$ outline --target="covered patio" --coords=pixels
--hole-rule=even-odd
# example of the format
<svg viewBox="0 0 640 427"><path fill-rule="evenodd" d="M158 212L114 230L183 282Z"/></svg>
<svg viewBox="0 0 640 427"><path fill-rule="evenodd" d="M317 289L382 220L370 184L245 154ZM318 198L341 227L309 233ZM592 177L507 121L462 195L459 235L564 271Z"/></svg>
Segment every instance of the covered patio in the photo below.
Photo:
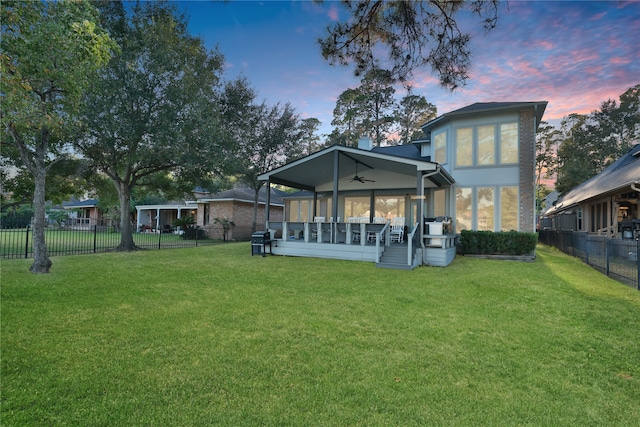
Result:
<svg viewBox="0 0 640 427"><path fill-rule="evenodd" d="M306 191L306 203L301 197L299 203L295 204L295 196L291 196L292 201L288 203L284 221L271 221L267 210L265 229L271 233L273 254L316 257L365 261L411 268L423 264L446 265L455 257L454 236L442 233L448 228L447 217L440 217L439 226L428 230L424 220L439 210L427 204L429 192L449 188L454 182L453 178L437 164L421 157L418 146L403 146L366 149L334 145L311 155L260 175L259 179L267 181L268 185L278 184ZM441 253L429 260L424 257L429 248L441 249Z"/></svg>

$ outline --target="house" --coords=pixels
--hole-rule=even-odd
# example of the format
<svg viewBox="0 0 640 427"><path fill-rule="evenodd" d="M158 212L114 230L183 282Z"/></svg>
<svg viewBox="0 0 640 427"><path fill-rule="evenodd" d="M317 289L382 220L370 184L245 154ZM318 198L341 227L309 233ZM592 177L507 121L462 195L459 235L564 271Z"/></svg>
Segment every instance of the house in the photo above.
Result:
<svg viewBox="0 0 640 427"><path fill-rule="evenodd" d="M304 191L285 198L285 217L283 221L267 216L266 226L275 241L272 249L275 254L322 257L371 261L380 265L401 264L410 268L420 265L448 265L455 255L455 235L463 230L502 230L535 231L535 133L548 103L542 102L520 102L478 103L444 114L422 126L427 138L408 145L373 148L369 138L360 139L358 148L335 145L260 175L261 180L298 189ZM404 228L401 238L391 242L392 223L403 222Z"/></svg>
<svg viewBox="0 0 640 427"><path fill-rule="evenodd" d="M181 230L174 230L173 224L175 220L190 215L195 219L196 225L205 230L209 238L218 239L223 239L223 227L214 220L217 218L224 219L235 224L228 232L226 238L230 240L249 240L252 233L252 223L255 191L243 185L236 185L234 188L216 193L210 193L202 189L198 189L194 192L195 200L175 202L155 205L136 205L137 215L137 224L136 229L140 232L177 232ZM272 188L270 198L272 217L281 220L284 207L280 197L284 192ZM262 187L259 193L258 202L258 224L264 224L265 218L266 188Z"/></svg>
<svg viewBox="0 0 640 427"><path fill-rule="evenodd" d="M640 193L640 143L631 148L628 152L606 168L599 174L581 184L560 197L551 208L545 212L543 218L552 230L580 231L590 234L606 235L610 237L631 239L640 236L640 209L638 205Z"/></svg>
<svg viewBox="0 0 640 427"><path fill-rule="evenodd" d="M98 206L98 199L89 199L81 200L74 198L70 200L62 203L62 209L68 213L68 217L64 221L67 228L72 227L76 229L84 229L88 230L97 225L103 226L102 215L102 211Z"/></svg>
<svg viewBox="0 0 640 427"><path fill-rule="evenodd" d="M213 194L202 192L197 192L197 222L207 233L210 238L223 239L223 227L215 222L216 218L226 219L236 224L228 231L227 240L249 240L251 236L254 208L255 190L243 185L237 185L233 188ZM258 206L256 223L261 227L265 222L266 203L269 199L271 217L278 222L283 220L284 205L280 197L286 193L271 187L269 197L267 197L267 189L263 186L258 193Z"/></svg>

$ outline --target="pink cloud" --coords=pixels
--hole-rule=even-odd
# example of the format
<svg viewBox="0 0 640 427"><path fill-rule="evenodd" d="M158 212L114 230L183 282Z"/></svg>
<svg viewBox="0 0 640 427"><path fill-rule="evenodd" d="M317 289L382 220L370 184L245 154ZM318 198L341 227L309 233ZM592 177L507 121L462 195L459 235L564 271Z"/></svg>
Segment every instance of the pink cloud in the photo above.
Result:
<svg viewBox="0 0 640 427"><path fill-rule="evenodd" d="M338 9L334 6L333 6L328 9L327 14L331 21L337 21L339 20L339 16Z"/></svg>

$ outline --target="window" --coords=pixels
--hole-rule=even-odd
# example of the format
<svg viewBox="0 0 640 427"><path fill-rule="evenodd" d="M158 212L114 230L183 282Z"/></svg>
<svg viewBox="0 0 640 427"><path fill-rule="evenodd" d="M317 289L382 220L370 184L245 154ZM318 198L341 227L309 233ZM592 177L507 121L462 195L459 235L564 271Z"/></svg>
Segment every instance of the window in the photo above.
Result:
<svg viewBox="0 0 640 427"><path fill-rule="evenodd" d="M518 159L519 155L518 150L518 127L517 123L500 124L500 164L511 164L518 163Z"/></svg>
<svg viewBox="0 0 640 427"><path fill-rule="evenodd" d="M456 232L459 232L463 230L468 230L472 229L472 212L473 192L473 188L456 188Z"/></svg>
<svg viewBox="0 0 640 427"><path fill-rule="evenodd" d="M478 127L478 165L495 165L495 128L492 124L491 126L482 126Z"/></svg>
<svg viewBox="0 0 640 427"><path fill-rule="evenodd" d="M456 166L473 166L473 128L461 128L456 130L456 139L457 143L456 150Z"/></svg>
<svg viewBox="0 0 640 427"><path fill-rule="evenodd" d="M505 231L518 230L519 194L518 187L514 186L512 187L501 187L500 192L500 209L501 231Z"/></svg>
<svg viewBox="0 0 640 427"><path fill-rule="evenodd" d="M447 162L446 148L447 136L447 131L436 134L434 138L434 160L436 163L443 164Z"/></svg>
<svg viewBox="0 0 640 427"><path fill-rule="evenodd" d="M360 217L364 216L369 217L370 209L370 197L366 196L362 196L358 197L345 197L345 218L354 217Z"/></svg>
<svg viewBox="0 0 640 427"><path fill-rule="evenodd" d="M381 217L389 219L400 217L405 217L405 202L404 197L390 196L377 196L375 199L375 217Z"/></svg>
<svg viewBox="0 0 640 427"><path fill-rule="evenodd" d="M289 216L288 220L295 222L308 222L309 218L309 212L310 202L307 200L294 200L290 202L290 209L288 214Z"/></svg>
<svg viewBox="0 0 640 427"><path fill-rule="evenodd" d="M203 206L203 225L209 225L210 223L210 207L209 203L205 203Z"/></svg>
<svg viewBox="0 0 640 427"><path fill-rule="evenodd" d="M465 127L456 129L455 135L456 167L477 167L492 166L498 164L517 164L519 159L518 148L518 123L505 123L498 126L494 125L484 125L472 127Z"/></svg>
<svg viewBox="0 0 640 427"><path fill-rule="evenodd" d="M447 211L446 200L446 189L433 190L434 197L433 208L433 213L435 217L441 216L445 216Z"/></svg>
<svg viewBox="0 0 640 427"><path fill-rule="evenodd" d="M494 187L481 187L477 189L478 198L477 209L478 225L476 230L490 231L494 231L494 219L495 215L494 210Z"/></svg>

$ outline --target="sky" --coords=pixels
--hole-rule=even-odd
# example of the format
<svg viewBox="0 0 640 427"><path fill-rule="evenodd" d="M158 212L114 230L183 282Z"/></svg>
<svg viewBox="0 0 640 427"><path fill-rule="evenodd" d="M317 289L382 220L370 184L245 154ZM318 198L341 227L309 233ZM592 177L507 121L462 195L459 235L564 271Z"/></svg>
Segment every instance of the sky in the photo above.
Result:
<svg viewBox="0 0 640 427"><path fill-rule="evenodd" d="M497 27L486 34L478 22L467 15L461 17L461 26L472 31L472 67L468 84L452 92L441 87L429 68L418 70L411 81L414 93L423 96L437 107L439 115L478 102L502 102L549 101L543 119L557 127L564 116L573 113L585 114L598 109L604 100L616 99L629 88L640 83L640 2L598 1L510 1L501 5ZM338 20L344 21L348 16L337 1L325 1L320 5L310 1L231 1L193 0L175 2L189 19L189 32L203 39L208 49L218 48L225 57L225 80L245 76L256 91L259 99L271 104L289 102L303 118L314 117L321 121L321 134L330 133L336 99L345 89L359 87L360 79L353 77L352 68L332 66L322 57L318 42L326 33L327 27ZM396 95L398 99L407 93L399 86Z"/></svg>

